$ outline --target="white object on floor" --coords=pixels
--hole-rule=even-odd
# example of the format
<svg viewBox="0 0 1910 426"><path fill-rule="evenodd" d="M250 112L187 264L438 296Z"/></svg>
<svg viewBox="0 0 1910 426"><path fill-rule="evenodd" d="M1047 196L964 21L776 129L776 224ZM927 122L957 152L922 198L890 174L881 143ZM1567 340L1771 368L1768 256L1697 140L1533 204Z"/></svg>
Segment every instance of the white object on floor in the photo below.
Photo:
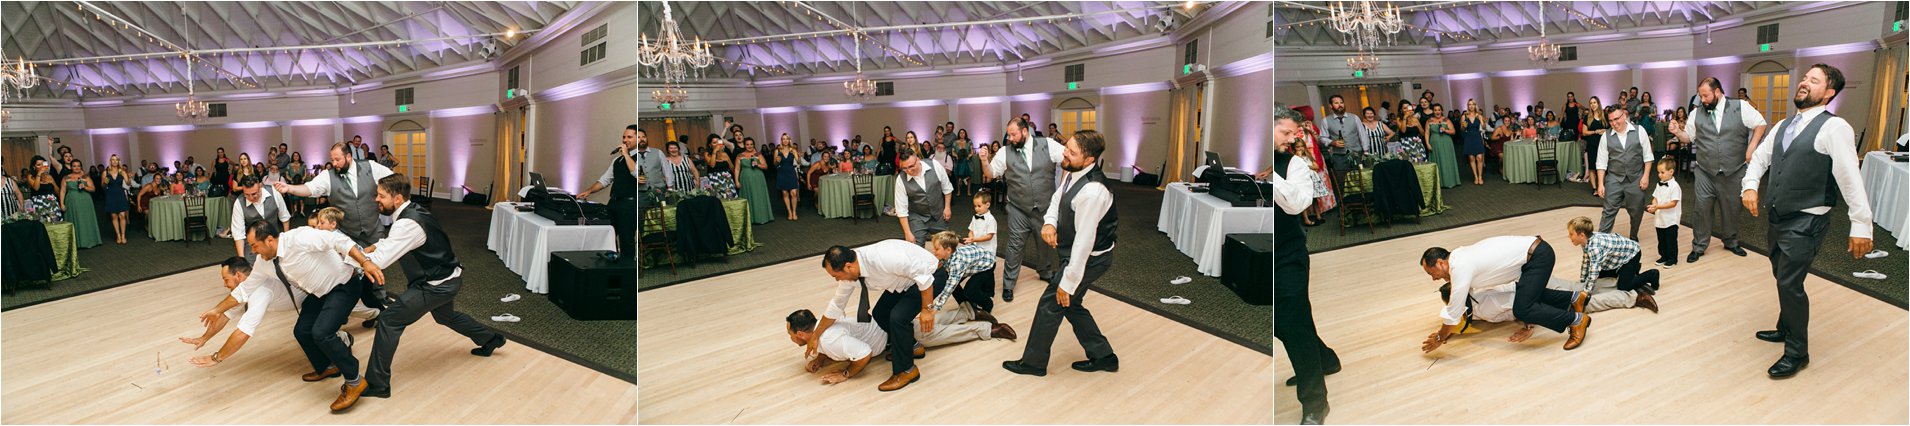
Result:
<svg viewBox="0 0 1910 426"><path fill-rule="evenodd" d="M512 294L508 294L502 298L501 297L501 302L510 302L520 300L521 296L517 294L513 293Z"/></svg>
<svg viewBox="0 0 1910 426"><path fill-rule="evenodd" d="M1176 285L1185 284L1191 282L1191 278L1184 276L1180 276L1170 281L1170 284Z"/></svg>
<svg viewBox="0 0 1910 426"><path fill-rule="evenodd" d="M1880 280L1888 277L1884 274L1871 270L1867 270L1865 271L1852 273L1855 276L1861 278L1875 279Z"/></svg>
<svg viewBox="0 0 1910 426"><path fill-rule="evenodd" d="M522 319L512 314L507 313L505 314L499 315L491 317L493 321L498 322L509 322L513 323L521 321Z"/></svg>
<svg viewBox="0 0 1910 426"><path fill-rule="evenodd" d="M1159 299L1161 302L1167 304L1186 305L1191 304L1191 301L1181 296L1171 296L1173 297Z"/></svg>
<svg viewBox="0 0 1910 426"><path fill-rule="evenodd" d="M1886 257L1890 254L1886 251L1880 250L1873 250L1873 251L1864 255L1865 258L1870 259L1874 259Z"/></svg>

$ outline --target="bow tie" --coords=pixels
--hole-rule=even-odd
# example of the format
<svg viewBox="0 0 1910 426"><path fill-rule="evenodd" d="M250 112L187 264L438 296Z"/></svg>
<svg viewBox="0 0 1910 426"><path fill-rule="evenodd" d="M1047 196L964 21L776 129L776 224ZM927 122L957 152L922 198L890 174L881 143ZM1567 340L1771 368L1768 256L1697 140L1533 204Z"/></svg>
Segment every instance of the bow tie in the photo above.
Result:
<svg viewBox="0 0 1910 426"><path fill-rule="evenodd" d="M985 219L985 215L977 214L978 215L974 215L974 219L978 220L982 220Z"/></svg>
<svg viewBox="0 0 1910 426"><path fill-rule="evenodd" d="M1658 186L1663 187L1668 187L1669 181L1663 181L1658 183Z"/></svg>

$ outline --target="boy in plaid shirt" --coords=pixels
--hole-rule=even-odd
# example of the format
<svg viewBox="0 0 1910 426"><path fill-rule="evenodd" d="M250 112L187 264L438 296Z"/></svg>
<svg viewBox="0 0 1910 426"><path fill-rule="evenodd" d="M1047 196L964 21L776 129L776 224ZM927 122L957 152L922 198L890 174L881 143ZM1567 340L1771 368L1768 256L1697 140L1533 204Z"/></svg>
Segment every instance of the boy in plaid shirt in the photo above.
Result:
<svg viewBox="0 0 1910 426"><path fill-rule="evenodd" d="M1591 292L1594 288L1595 280L1605 273L1614 273L1618 279L1617 290L1630 291L1642 289L1645 294L1655 294L1659 285L1659 273L1656 269L1640 273L1639 246L1637 242L1614 233L1594 232L1592 220L1581 215L1569 221L1567 228L1572 244L1583 247L1583 258L1581 262L1579 284L1583 292Z"/></svg>

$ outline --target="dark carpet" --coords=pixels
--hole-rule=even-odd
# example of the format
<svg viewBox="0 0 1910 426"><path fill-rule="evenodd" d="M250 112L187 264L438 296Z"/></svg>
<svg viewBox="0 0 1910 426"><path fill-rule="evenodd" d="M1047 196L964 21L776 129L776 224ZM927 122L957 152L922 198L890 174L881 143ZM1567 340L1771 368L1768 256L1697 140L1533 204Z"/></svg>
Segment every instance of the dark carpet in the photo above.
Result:
<svg viewBox="0 0 1910 426"><path fill-rule="evenodd" d="M437 199L430 208L448 234L464 270L464 283L456 302L457 308L504 335L515 345L528 346L636 384L636 321L580 321L571 319L545 297L525 290L525 280L504 266L495 253L486 249L490 210ZM50 288L25 290L3 298L7 310L93 292L213 265L233 254L231 239L215 239L208 243L153 242L142 233L130 231L129 244L122 247L111 243L80 251L81 265L91 269L77 278L52 283ZM405 274L396 264L384 271L392 294L404 288ZM519 323L498 323L488 318L508 312L523 318ZM523 299L507 303L498 300L509 293L519 294ZM306 218L296 215L291 225L302 226ZM418 326L432 327L434 323L422 323Z"/></svg>
<svg viewBox="0 0 1910 426"><path fill-rule="evenodd" d="M1115 265L1096 285L1095 291L1264 353L1271 354L1271 306L1248 305L1214 278L1198 274L1194 260L1179 252L1167 236L1156 229L1162 192L1152 188L1111 181L1120 220ZM855 223L849 219L822 219L809 199L799 207L799 222L784 221L779 199L777 221L754 227L755 239L764 245L748 253L728 257L727 263L711 260L688 266L679 265L674 274L667 264L646 264L640 272L640 289L648 290L819 255L832 245L859 246L902 236L897 218L887 217ZM951 226L965 232L974 210L970 196L958 194L953 197ZM1194 301L1189 305L1162 304L1159 299L1178 295ZM1029 298L1007 303L997 302L997 309L1022 307L1035 299ZM1181 286L1167 283L1178 276L1188 276L1194 280ZM1002 221L1000 205L995 207L998 222ZM1030 238L1027 244L1038 244L1037 239ZM823 275L818 264L816 274ZM1028 252L1039 252L1031 246Z"/></svg>
<svg viewBox="0 0 1910 426"><path fill-rule="evenodd" d="M1346 229L1343 237L1339 232L1339 210L1326 212L1322 226L1307 228L1309 249L1315 253L1345 248L1367 243L1513 217L1570 206L1602 207L1602 199L1593 197L1591 184L1566 182L1558 186L1508 183L1488 169L1485 186L1471 186L1469 177L1460 179L1466 184L1444 190L1444 201L1451 209L1438 215L1424 218L1417 225L1406 219L1370 229L1362 223ZM1841 202L1830 214L1831 225L1810 268L1813 274L1901 308L1910 309L1910 295L1910 256L1896 246L1897 237L1879 227L1873 227L1873 247L1891 253L1882 259L1853 259L1847 249L1850 224L1847 214L1848 206ZM1769 223L1766 217L1753 217L1745 213L1739 220L1739 239L1745 249L1767 255L1770 251L1767 235ZM1696 215L1694 183L1689 175L1681 174L1676 178L1684 191L1684 224L1679 231L1687 236L1692 232L1689 223ZM1714 239L1704 258L1733 255L1722 249L1722 241ZM1857 278L1851 273L1873 269L1888 275L1884 280ZM1651 215L1646 215L1640 231L1641 237L1651 232ZM1688 243L1680 246L1680 263L1690 249ZM1644 249L1655 257L1656 249L1653 245Z"/></svg>

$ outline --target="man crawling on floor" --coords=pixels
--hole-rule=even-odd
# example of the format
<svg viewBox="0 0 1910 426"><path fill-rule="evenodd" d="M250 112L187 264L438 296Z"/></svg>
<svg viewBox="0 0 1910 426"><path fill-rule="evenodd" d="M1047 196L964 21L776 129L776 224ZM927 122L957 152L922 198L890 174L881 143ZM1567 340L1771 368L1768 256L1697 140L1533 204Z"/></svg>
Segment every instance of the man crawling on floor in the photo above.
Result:
<svg viewBox="0 0 1910 426"><path fill-rule="evenodd" d="M1466 305L1466 314L1455 334L1464 334L1470 331L1479 331L1474 322L1498 323L1515 322L1521 327L1507 340L1514 343L1526 341L1533 333L1533 325L1516 320L1512 311L1512 302L1516 287L1509 284L1472 291ZM1656 284L1629 291L1616 289L1617 277L1599 277L1583 309L1586 314L1607 310L1629 308L1645 308L1656 314L1658 307L1654 296ZM1568 291L1580 288L1576 281L1553 278L1547 287L1555 290ZM1451 286L1448 282L1439 288L1442 304L1451 302Z"/></svg>
<svg viewBox="0 0 1910 426"><path fill-rule="evenodd" d="M876 323L841 321L822 331L818 341L817 356L806 363L805 371L812 374L823 370L832 362L848 362L847 368L828 372L821 378L824 385L841 383L859 374L871 360L887 352L887 335ZM922 333L919 326L913 327L919 346L913 348L913 356L919 359L925 357L927 346L939 346L976 340L1015 339L1014 331L1009 325L992 322L992 316L977 320L972 307L965 303L941 311L937 316L933 333ZM789 338L800 348L805 348L818 323L817 316L806 308L788 314L786 328Z"/></svg>

